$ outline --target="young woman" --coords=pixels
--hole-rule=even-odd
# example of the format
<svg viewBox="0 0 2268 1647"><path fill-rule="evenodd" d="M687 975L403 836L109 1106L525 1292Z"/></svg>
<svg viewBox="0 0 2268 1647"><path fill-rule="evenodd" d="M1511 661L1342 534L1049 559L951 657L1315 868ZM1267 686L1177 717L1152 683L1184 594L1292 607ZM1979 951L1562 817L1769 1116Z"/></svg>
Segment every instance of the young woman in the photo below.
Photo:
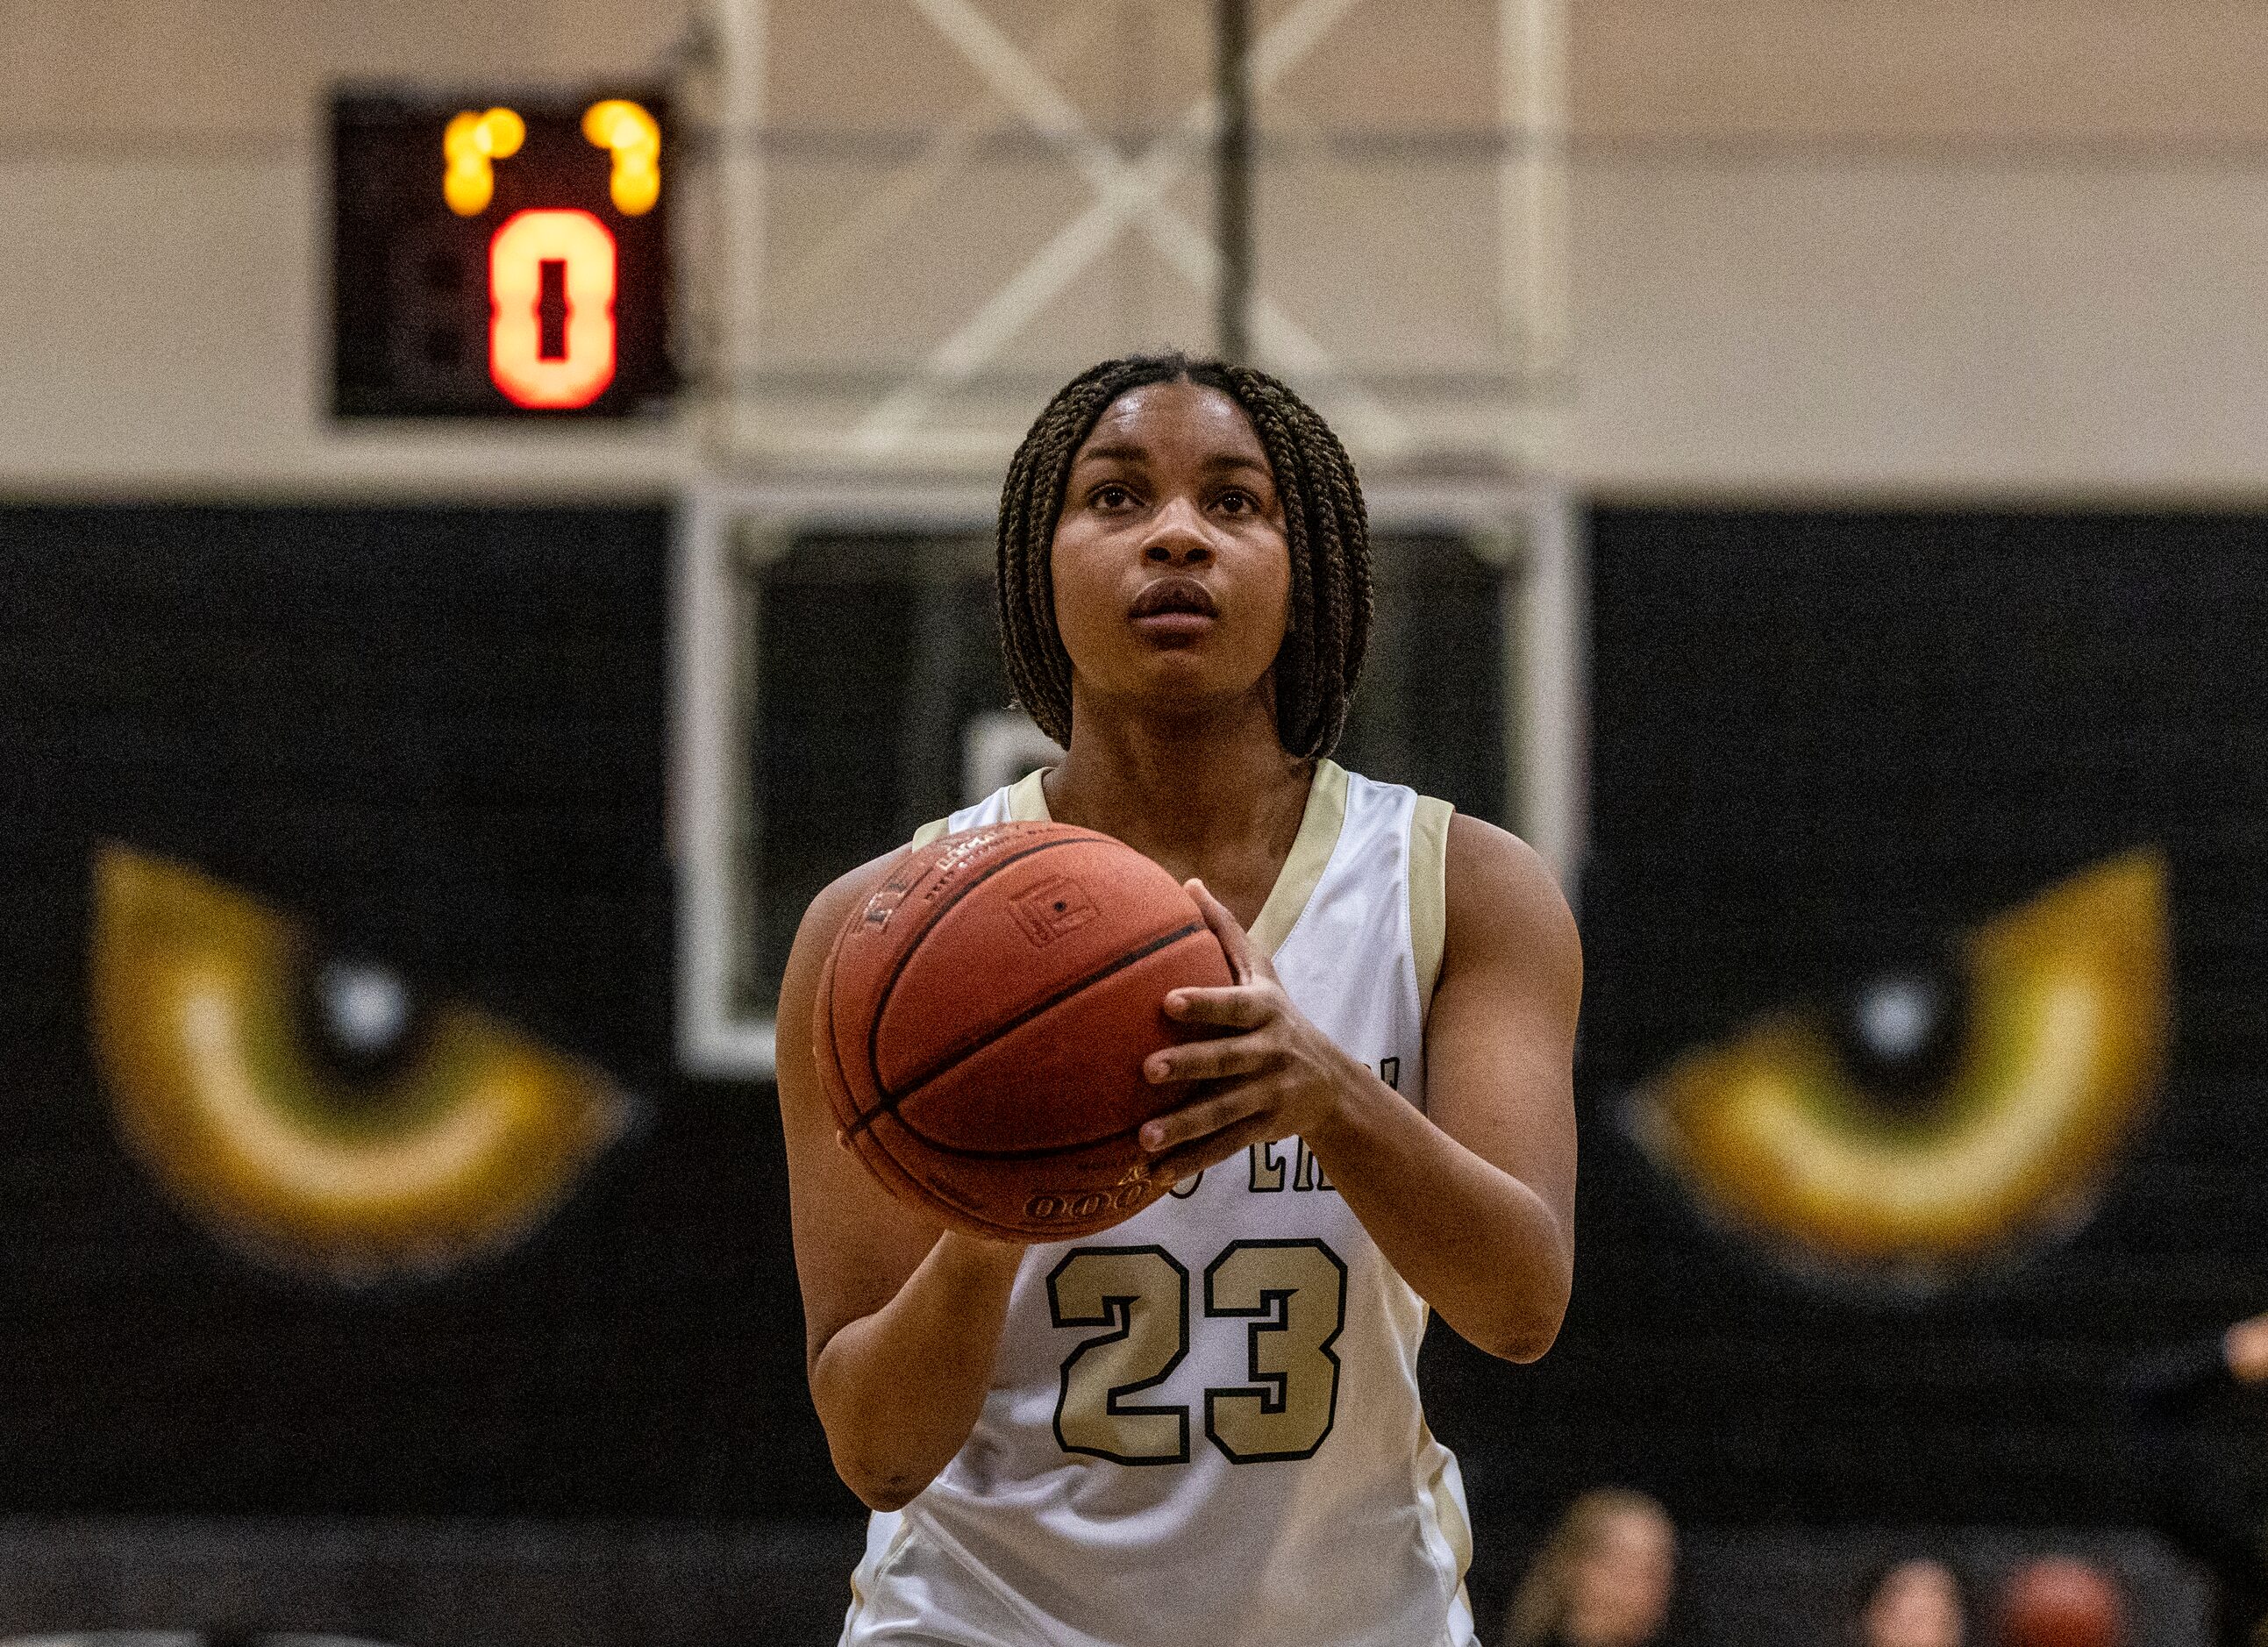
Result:
<svg viewBox="0 0 2268 1647"><path fill-rule="evenodd" d="M1225 947L1236 984L1169 994L1164 1010L1214 1034L1152 1057L1150 1078L1204 1084L1140 1138L1177 1191L1088 1241L1026 1247L946 1232L888 1195L838 1142L805 1032L827 945L897 855L848 874L815 900L797 937L780 999L779 1075L813 1394L841 1475L876 1512L843 1640L949 1647L1469 1647L1467 1525L1455 1461L1425 1429L1414 1375L1428 1307L1481 1348L1524 1363L1551 1344L1569 1297L1575 1154L1570 1081L1580 955L1569 912L1541 861L1504 831L1330 763L1364 646L1371 604L1365 513L1351 466L1328 427L1285 386L1257 371L1166 356L1104 362L1068 384L1032 426L1008 473L999 525L999 618L1017 698L1067 753L1063 761L924 831L1046 817L1110 833L1186 880Z"/></svg>

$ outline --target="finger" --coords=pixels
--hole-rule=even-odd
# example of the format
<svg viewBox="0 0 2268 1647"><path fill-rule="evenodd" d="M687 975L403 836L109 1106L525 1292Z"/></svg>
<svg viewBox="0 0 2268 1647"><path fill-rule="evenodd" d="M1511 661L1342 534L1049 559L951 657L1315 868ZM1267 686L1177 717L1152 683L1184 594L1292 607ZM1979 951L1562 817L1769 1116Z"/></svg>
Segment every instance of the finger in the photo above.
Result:
<svg viewBox="0 0 2268 1647"><path fill-rule="evenodd" d="M1171 1177L1180 1183L1215 1165L1243 1154L1251 1145L1280 1136L1280 1125L1271 1108L1243 1121L1175 1149L1151 1162L1152 1175Z"/></svg>
<svg viewBox="0 0 2268 1647"><path fill-rule="evenodd" d="M1270 1039L1252 1034L1189 1042L1154 1053L1145 1062L1144 1075L1153 1085L1179 1081L1216 1080L1255 1074L1273 1067L1279 1060L1279 1052Z"/></svg>
<svg viewBox="0 0 2268 1647"><path fill-rule="evenodd" d="M1255 1113L1268 1107L1269 1093L1256 1089L1256 1083L1242 1081L1211 1093L1142 1123L1141 1145L1153 1155L1160 1155L1251 1118Z"/></svg>
<svg viewBox="0 0 2268 1647"><path fill-rule="evenodd" d="M1257 1029L1276 1014L1275 1002L1267 993L1248 985L1233 985L1223 988L1182 988L1168 992L1163 1005L1168 1016L1185 1022L1233 1028Z"/></svg>
<svg viewBox="0 0 2268 1647"><path fill-rule="evenodd" d="M1232 913L1211 893L1201 879L1194 879L1184 884L1221 945L1233 977L1241 984L1258 975L1273 975L1265 970L1266 963L1257 956L1248 935Z"/></svg>

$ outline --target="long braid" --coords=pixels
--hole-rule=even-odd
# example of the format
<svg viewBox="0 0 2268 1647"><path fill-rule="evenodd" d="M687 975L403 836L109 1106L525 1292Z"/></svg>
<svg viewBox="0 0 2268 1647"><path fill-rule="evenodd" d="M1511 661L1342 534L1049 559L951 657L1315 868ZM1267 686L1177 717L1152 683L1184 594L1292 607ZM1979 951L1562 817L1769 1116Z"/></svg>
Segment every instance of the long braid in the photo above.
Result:
<svg viewBox="0 0 2268 1647"><path fill-rule="evenodd" d="M1366 513L1352 462L1328 425L1288 386L1256 369L1170 354L1108 360L1081 373L1058 392L1031 427L1011 463L1003 489L998 537L998 617L1013 695L1050 738L1067 746L1071 730L1071 665L1055 622L1049 554L1073 460L1104 411L1129 390L1160 381L1188 381L1219 389L1237 401L1250 420L1273 472L1285 517L1292 578L1286 633L1275 668L1278 735L1287 751L1305 758L1329 754L1343 732L1370 629L1372 604Z"/></svg>
<svg viewBox="0 0 2268 1647"><path fill-rule="evenodd" d="M1352 466L1333 432L1303 401L1276 379L1249 368L1230 368L1235 396L1252 417L1283 496L1293 574L1292 624L1278 673L1279 732L1288 750L1304 754L1327 753L1343 732L1351 691L1367 638L1372 603L1366 514Z"/></svg>
<svg viewBox="0 0 2268 1647"><path fill-rule="evenodd" d="M1070 738L1071 666L1055 622L1049 554L1073 459L1101 415L1122 393L1145 381L1137 361L1104 361L1072 379L1051 401L1020 445L1004 484L998 540L997 601L1005 659L1013 695L1049 737L1067 746Z"/></svg>

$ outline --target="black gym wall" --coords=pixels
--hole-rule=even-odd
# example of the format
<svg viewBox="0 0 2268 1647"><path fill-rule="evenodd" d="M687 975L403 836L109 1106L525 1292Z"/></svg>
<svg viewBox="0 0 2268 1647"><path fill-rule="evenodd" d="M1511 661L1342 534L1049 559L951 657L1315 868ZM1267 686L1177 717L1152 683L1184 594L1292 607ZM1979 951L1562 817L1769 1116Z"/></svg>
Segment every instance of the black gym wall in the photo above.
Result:
<svg viewBox="0 0 2268 1647"><path fill-rule="evenodd" d="M2115 1386L2133 1357L2268 1305L2268 1118L2259 1077L2268 1035L2268 542L2258 518L2221 515L1599 509L1591 518L1591 852L1580 891L1588 976L1580 1071L1585 1133L1578 1288L1565 1338L1488 1430L1509 1474L1550 1496L1605 1476L1660 1488L1683 1514L1706 1519L2069 1523L2154 1518L2169 1483ZM1919 1288L1805 1261L1763 1232L1703 1216L1692 1186L1632 1146L1630 1095L1683 1054L1808 1004L1829 1016L1872 969L1906 965L2089 864L2154 848L2164 870L2171 916L2171 1035L2161 1096L2092 1205ZM2238 1460L2257 1451L2240 1412L2220 1412L2215 1451ZM1486 1404L1476 1377L1460 1414Z"/></svg>
<svg viewBox="0 0 2268 1647"><path fill-rule="evenodd" d="M19 507L0 512L0 843L8 867L0 954L0 1085L12 1122L0 1171L0 1510L679 1516L856 1511L834 1479L801 1386L802 1348L773 1109L765 1089L680 1079L669 1048L671 890L663 843L668 515L655 510ZM123 1150L91 1055L87 989L94 851L105 841L188 864L302 923L312 941L393 965L437 998L465 1001L612 1075L637 1117L525 1242L438 1276L347 1287L238 1256Z"/></svg>
<svg viewBox="0 0 2268 1647"><path fill-rule="evenodd" d="M763 1086L681 1079L670 1055L671 882L665 841L668 518L661 510L15 506L0 512L0 838L9 868L0 947L0 1086L14 1123L0 1163L0 1511L136 1511L731 1517L851 1514L807 1405L773 1102ZM1600 510L1592 516L1592 857L1580 890L1589 972L1580 1085L1586 1125L1579 1292L1563 1342L1538 1368L1513 1371L1441 1342L1427 1351L1437 1428L1464 1452L1484 1532L1542 1519L1573 1490L1609 1478L1660 1488L1685 1516L1711 1520L2125 1520L2146 1513L2143 1468L2104 1379L2135 1349L2268 1303L2254 1070L2263 1022L2266 558L2252 518ZM1792 1271L1770 1250L1697 1216L1684 1187L1628 1143L1623 1100L1669 1058L1911 938L1959 930L2101 854L2149 842L2170 863L2177 993L2166 1094L2085 1226L1917 1297ZM92 853L106 840L183 862L611 1073L642 1117L524 1244L433 1279L345 1289L240 1258L173 1202L121 1147L89 1047L87 976Z"/></svg>

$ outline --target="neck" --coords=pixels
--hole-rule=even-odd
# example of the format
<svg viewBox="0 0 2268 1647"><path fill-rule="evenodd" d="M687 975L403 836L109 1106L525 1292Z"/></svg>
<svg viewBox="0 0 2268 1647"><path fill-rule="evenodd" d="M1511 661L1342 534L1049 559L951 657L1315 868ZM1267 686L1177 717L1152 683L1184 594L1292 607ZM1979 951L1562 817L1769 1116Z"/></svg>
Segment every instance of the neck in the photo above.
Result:
<svg viewBox="0 0 2268 1647"><path fill-rule="evenodd" d="M1051 817L1113 835L1180 876L1199 875L1248 923L1254 891L1263 899L1296 837L1312 779L1312 762L1288 754L1278 740L1272 704L1256 696L1170 719L1115 711L1112 704L1090 702L1075 692L1072 738L1065 758L1043 782Z"/></svg>

